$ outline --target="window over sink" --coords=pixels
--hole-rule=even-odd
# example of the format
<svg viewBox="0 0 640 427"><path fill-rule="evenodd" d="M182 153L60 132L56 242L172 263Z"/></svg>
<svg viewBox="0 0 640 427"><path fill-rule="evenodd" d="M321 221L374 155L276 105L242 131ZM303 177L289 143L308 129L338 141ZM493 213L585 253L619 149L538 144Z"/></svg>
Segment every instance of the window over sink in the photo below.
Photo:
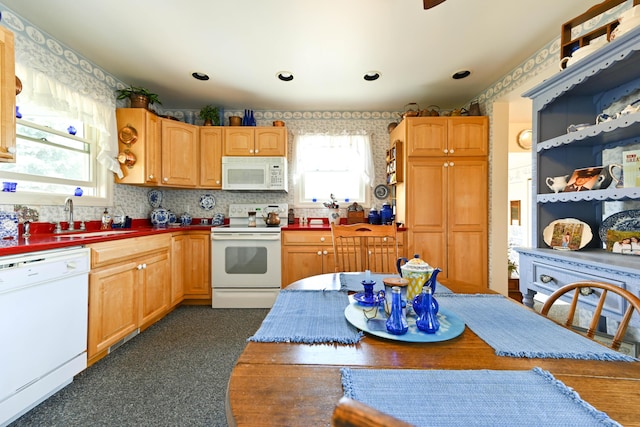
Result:
<svg viewBox="0 0 640 427"><path fill-rule="evenodd" d="M17 182L17 192L13 194L11 202L37 204L52 203L59 204L59 198L73 196L79 186L82 190L82 194L85 200L106 197L107 175L96 159L95 131L80 121L49 115L33 115L16 121L16 163L0 163L0 178L4 181Z"/></svg>
<svg viewBox="0 0 640 427"><path fill-rule="evenodd" d="M372 151L369 135L364 133L350 134L302 134L296 135L294 147L294 182L296 206L322 207L322 202L326 202L332 193L341 204L347 199L349 204L355 202L368 205L369 189L372 185L374 177L374 171Z"/></svg>

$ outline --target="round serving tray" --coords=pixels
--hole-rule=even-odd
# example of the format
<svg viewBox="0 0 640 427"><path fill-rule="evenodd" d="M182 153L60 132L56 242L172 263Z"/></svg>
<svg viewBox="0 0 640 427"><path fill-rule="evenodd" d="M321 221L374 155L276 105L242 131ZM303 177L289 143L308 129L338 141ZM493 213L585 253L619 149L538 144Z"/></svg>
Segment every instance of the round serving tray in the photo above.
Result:
<svg viewBox="0 0 640 427"><path fill-rule="evenodd" d="M375 311L370 307L366 307L356 302L352 302L345 310L344 314L348 322L357 328L372 335L392 340L408 342L438 342L452 339L462 334L465 328L465 325L461 318L445 308L440 307L438 314L438 320L440 323L440 329L434 334L428 334L419 330L416 325L416 317L412 315L407 316L407 321L409 328L407 333L403 335L394 335L389 333L386 328L386 321L387 317L383 308L379 308L376 317L369 320L365 317L363 310L367 310L368 317L371 317Z"/></svg>

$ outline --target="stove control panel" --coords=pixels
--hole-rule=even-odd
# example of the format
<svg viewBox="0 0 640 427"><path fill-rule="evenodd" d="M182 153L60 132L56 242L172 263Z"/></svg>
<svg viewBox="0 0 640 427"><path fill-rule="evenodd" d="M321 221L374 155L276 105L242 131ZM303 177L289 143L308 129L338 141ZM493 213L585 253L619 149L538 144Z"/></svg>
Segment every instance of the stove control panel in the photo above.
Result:
<svg viewBox="0 0 640 427"><path fill-rule="evenodd" d="M288 204L233 204L229 205L229 218L247 218L249 212L255 212L258 217L266 216L269 212L277 212L279 216L285 216L288 212Z"/></svg>

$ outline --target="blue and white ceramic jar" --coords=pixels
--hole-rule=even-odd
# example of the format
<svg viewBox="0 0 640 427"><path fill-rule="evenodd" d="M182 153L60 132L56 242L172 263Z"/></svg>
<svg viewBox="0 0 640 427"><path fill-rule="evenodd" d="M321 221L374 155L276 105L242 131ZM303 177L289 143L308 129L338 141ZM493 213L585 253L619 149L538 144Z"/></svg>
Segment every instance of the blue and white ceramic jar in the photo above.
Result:
<svg viewBox="0 0 640 427"><path fill-rule="evenodd" d="M191 225L192 221L192 217L189 213L185 212L181 215L180 220L180 222L182 226L186 226Z"/></svg>
<svg viewBox="0 0 640 427"><path fill-rule="evenodd" d="M154 227L167 227L169 220L169 211L161 207L153 209L151 213L151 221Z"/></svg>
<svg viewBox="0 0 640 427"><path fill-rule="evenodd" d="M168 214L169 223L171 224L175 224L177 222L177 218L176 214L171 211L172 210L167 210Z"/></svg>

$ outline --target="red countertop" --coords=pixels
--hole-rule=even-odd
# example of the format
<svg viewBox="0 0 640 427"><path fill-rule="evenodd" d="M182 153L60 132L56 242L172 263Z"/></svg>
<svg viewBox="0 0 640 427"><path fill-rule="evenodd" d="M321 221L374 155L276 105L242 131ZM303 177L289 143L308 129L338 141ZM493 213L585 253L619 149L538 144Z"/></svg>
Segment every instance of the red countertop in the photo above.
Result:
<svg viewBox="0 0 640 427"><path fill-rule="evenodd" d="M195 220L193 225L187 226L159 228L153 227L147 219L132 220L132 227L127 229L117 229L103 230L114 233L101 236L69 237L75 235L100 231L100 221L86 222L86 230L79 230L75 232L53 233L53 224L45 223L34 223L31 227L31 236L26 239L22 237L23 231L22 223L19 227L19 238L15 240L0 240L0 256L20 254L68 247L135 237L192 230L210 230L212 225L199 225L199 220ZM66 223L63 223L63 228L66 228Z"/></svg>
<svg viewBox="0 0 640 427"><path fill-rule="evenodd" d="M74 237L69 236L100 231L100 221L86 222L86 230L79 230L75 232L57 234L53 232L53 223L32 223L31 228L31 235L28 239L22 238L23 230L22 224L19 225L19 238L15 240L0 240L0 256L20 254L46 250L50 250L74 246L78 246L101 242L165 233L193 230L210 230L213 226L201 224L199 219L193 219L193 225L186 226L159 228L153 227L148 219L133 219L131 228L125 229L114 229L106 230L114 234L98 236ZM330 225L325 218L322 224L299 224L296 218L296 224L284 224L281 230L292 231L331 231ZM399 227L398 231L404 231L405 227ZM62 223L63 228L66 228L67 223Z"/></svg>

